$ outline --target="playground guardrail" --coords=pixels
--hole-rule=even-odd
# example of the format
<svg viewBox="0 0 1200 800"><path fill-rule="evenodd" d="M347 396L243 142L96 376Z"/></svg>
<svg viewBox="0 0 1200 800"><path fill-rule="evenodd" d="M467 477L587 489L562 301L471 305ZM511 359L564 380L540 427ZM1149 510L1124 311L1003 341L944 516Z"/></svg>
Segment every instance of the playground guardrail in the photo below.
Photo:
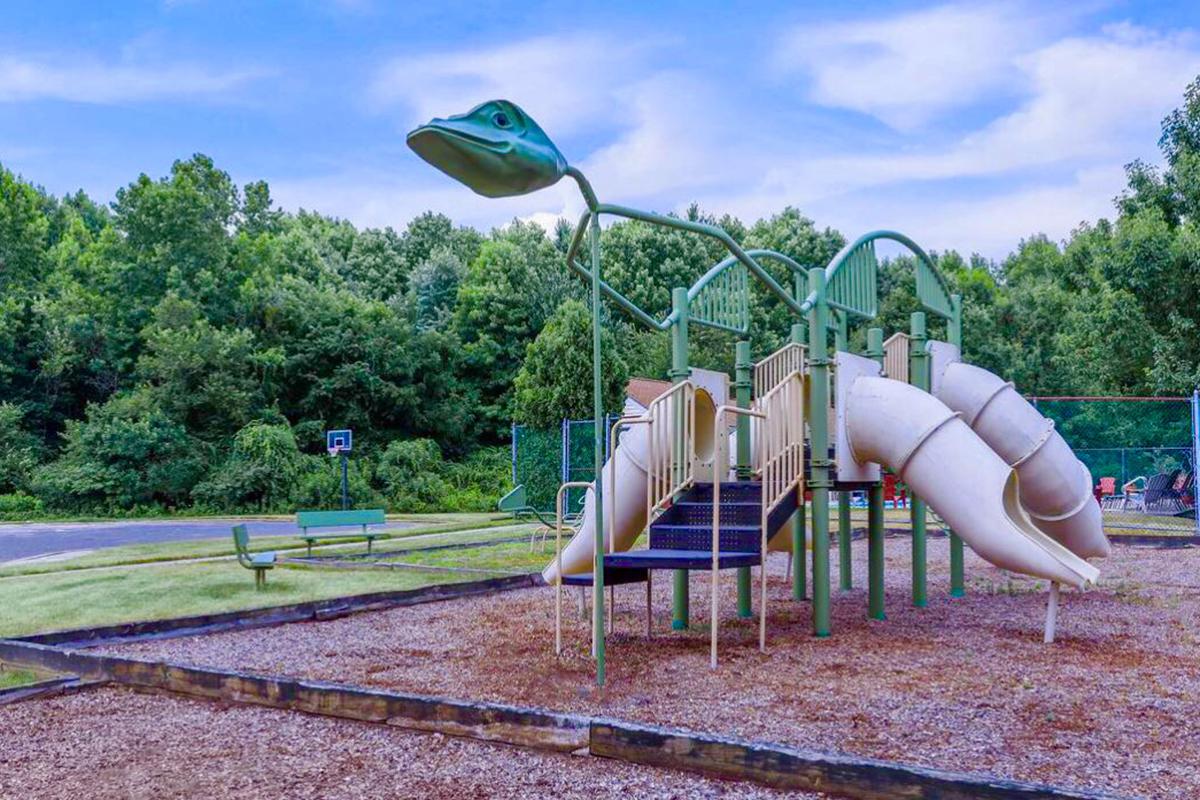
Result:
<svg viewBox="0 0 1200 800"><path fill-rule="evenodd" d="M695 387L689 380L674 385L652 401L645 416L648 420L647 497L647 526L651 521L655 512L665 507L676 495L694 482L695 458Z"/></svg>
<svg viewBox="0 0 1200 800"><path fill-rule="evenodd" d="M786 344L754 365L753 372L753 388L755 397L763 397L780 383L787 379L795 372L803 373L805 368L806 346L793 342Z"/></svg>

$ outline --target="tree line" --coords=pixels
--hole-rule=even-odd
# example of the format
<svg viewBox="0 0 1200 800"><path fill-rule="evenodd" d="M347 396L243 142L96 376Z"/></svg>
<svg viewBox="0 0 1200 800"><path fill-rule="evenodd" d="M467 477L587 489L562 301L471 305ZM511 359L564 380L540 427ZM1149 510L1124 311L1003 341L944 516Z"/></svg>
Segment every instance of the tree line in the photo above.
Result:
<svg viewBox="0 0 1200 800"><path fill-rule="evenodd" d="M430 211L403 228L365 229L315 212L278 210L264 181L240 187L207 156L194 155L157 180L142 174L105 205L80 192L58 198L0 166L0 514L284 510L336 504L339 475L322 450L325 429L350 426L357 434L350 481L356 501L402 510L489 508L506 484L509 423L556 425L559 419L591 417L590 317L585 289L562 263L572 230L564 221L551 233L521 220L485 233ZM1033 234L999 262L951 251L932 254L953 288L963 294L965 357L1013 380L1027 394L1186 395L1200 382L1200 80L1162 124L1163 167L1133 162L1112 219L1080 224L1063 243ZM607 280L659 319L669 311L671 287L689 285L725 254L718 242L626 220L604 229L601 250ZM750 224L690 207L686 216L722 225L742 246L778 249L805 265L824 265L846 242L845 236L789 208ZM616 411L628 376L664 377L670 360L667 337L605 309L605 402ZM882 262L880 323L887 331L906 330L916 303L912 265L906 257ZM793 321L781 303L754 287L751 340L757 357L779 346ZM735 343L726 333L693 328L693 365L731 370ZM865 325L852 329L851 346L862 348ZM791 277L770 266L783 286Z"/></svg>

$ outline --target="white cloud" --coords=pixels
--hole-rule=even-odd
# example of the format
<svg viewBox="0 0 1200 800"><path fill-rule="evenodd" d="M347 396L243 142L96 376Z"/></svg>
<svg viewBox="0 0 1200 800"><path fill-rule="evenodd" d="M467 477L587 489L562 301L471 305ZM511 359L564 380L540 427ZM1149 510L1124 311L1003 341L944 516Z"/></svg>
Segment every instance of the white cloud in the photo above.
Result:
<svg viewBox="0 0 1200 800"><path fill-rule="evenodd" d="M104 104L186 97L220 97L267 73L260 70L217 71L193 64L112 64L93 59L37 59L0 55L0 102L16 102L48 99L97 104Z"/></svg>
<svg viewBox="0 0 1200 800"><path fill-rule="evenodd" d="M575 132L586 123L610 116L609 124L620 125L620 120L610 118L615 108L610 88L619 86L638 69L637 47L593 35L538 37L493 48L475 48L392 59L379 69L370 85L368 99L378 109L401 105L407 110L409 123L420 123L437 116L462 113L484 100L501 98L513 101L530 113L544 129L556 136Z"/></svg>
<svg viewBox="0 0 1200 800"><path fill-rule="evenodd" d="M880 19L798 26L780 39L774 61L784 72L800 70L811 77L810 97L819 104L865 112L899 129L912 128L949 109L975 102L983 97L1010 91L1021 76L1014 70L1013 58L1042 37L1041 27L1027 9L1013 4L944 5Z"/></svg>

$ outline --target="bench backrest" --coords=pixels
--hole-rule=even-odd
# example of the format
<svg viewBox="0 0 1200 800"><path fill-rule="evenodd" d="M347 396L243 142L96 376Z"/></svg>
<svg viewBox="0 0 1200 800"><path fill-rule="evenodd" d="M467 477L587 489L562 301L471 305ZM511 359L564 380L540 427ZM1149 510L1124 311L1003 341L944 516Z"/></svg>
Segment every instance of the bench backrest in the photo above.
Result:
<svg viewBox="0 0 1200 800"><path fill-rule="evenodd" d="M297 526L302 528L323 527L356 526L375 524L382 524L386 521L384 509L361 509L357 510L310 510L298 511L296 515Z"/></svg>
<svg viewBox="0 0 1200 800"><path fill-rule="evenodd" d="M248 564L250 560L248 545L249 538L247 528L243 523L232 527L236 554L239 562L244 565Z"/></svg>

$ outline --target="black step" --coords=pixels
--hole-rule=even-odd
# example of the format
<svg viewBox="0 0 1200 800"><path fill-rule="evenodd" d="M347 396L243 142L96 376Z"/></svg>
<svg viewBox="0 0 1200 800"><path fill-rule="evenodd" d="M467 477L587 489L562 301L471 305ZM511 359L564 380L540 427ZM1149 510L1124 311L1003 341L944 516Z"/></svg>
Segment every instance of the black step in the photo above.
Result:
<svg viewBox="0 0 1200 800"><path fill-rule="evenodd" d="M711 550L697 550L652 548L605 555L606 572L610 565L615 568L668 569L710 570L712 566ZM724 569L754 566L759 564L761 560L758 551L726 551L722 550L719 554L719 569Z"/></svg>

